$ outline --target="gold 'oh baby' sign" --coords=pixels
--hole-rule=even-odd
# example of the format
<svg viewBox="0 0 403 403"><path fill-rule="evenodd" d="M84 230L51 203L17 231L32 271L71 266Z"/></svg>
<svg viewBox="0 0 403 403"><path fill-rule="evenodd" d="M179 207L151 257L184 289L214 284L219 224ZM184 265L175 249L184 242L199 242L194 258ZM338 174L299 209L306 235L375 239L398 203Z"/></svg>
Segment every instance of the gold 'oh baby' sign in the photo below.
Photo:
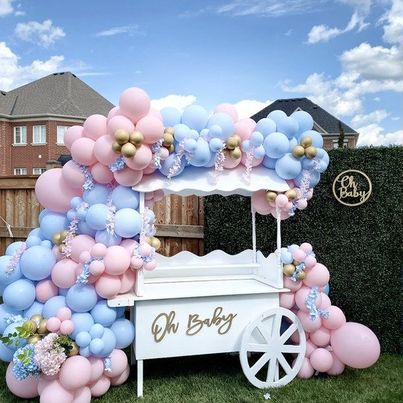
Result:
<svg viewBox="0 0 403 403"><path fill-rule="evenodd" d="M370 179L364 172L357 170L348 170L339 174L335 179L333 183L333 193L335 197L341 204L352 207L358 206L366 202L372 193L372 184Z"/></svg>

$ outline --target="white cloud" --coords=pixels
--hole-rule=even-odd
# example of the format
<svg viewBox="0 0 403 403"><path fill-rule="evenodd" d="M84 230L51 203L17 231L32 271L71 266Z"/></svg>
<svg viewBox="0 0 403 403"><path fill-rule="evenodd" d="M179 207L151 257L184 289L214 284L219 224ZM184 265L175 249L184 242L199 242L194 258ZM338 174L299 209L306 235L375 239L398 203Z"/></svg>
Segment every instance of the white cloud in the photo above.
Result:
<svg viewBox="0 0 403 403"><path fill-rule="evenodd" d="M106 37L118 35L123 34L127 34L132 35L136 33L140 33L138 25L123 25L125 26L120 26L109 28L109 29L97 32L94 36L99 37Z"/></svg>
<svg viewBox="0 0 403 403"><path fill-rule="evenodd" d="M54 43L61 38L65 37L65 33L62 28L53 25L52 20L48 19L41 23L36 21L32 21L25 23L18 23L15 29L15 33L20 40L26 41L31 43L38 44L44 47L48 47Z"/></svg>
<svg viewBox="0 0 403 403"><path fill-rule="evenodd" d="M399 145L403 145L403 130L399 130L394 132L384 133L384 129L376 123L375 123L362 127L357 130L360 134L357 143L357 147L368 146L378 146Z"/></svg>
<svg viewBox="0 0 403 403"><path fill-rule="evenodd" d="M17 16L25 16L26 14L26 12L24 11L19 10L15 12L14 15Z"/></svg>
<svg viewBox="0 0 403 403"><path fill-rule="evenodd" d="M379 123L391 114L389 113L384 110L376 110L368 114L359 114L353 117L351 121L352 125L356 127L358 127L368 125L374 123Z"/></svg>
<svg viewBox="0 0 403 403"><path fill-rule="evenodd" d="M236 108L240 119L248 117L250 117L264 108L268 105L274 101L269 100L265 101L262 101L247 99L236 102L234 105Z"/></svg>
<svg viewBox="0 0 403 403"><path fill-rule="evenodd" d="M0 0L0 17L8 15L12 13L14 9L13 8L12 4L14 0Z"/></svg>
<svg viewBox="0 0 403 403"><path fill-rule="evenodd" d="M174 107L182 111L188 106L194 104L197 100L194 95L184 95L170 94L170 95L151 101L151 106L159 110L160 110L166 107Z"/></svg>
<svg viewBox="0 0 403 403"><path fill-rule="evenodd" d="M383 38L385 42L390 43L394 43L403 44L403 0L391 0L392 5L390 9L383 16L380 21L385 23L384 27L384 31Z"/></svg>
<svg viewBox="0 0 403 403"><path fill-rule="evenodd" d="M308 34L308 41L306 41L310 44L314 44L320 42L326 42L331 39L341 34L343 31L337 28L331 28L326 25L320 24L322 25L317 25L313 26Z"/></svg>

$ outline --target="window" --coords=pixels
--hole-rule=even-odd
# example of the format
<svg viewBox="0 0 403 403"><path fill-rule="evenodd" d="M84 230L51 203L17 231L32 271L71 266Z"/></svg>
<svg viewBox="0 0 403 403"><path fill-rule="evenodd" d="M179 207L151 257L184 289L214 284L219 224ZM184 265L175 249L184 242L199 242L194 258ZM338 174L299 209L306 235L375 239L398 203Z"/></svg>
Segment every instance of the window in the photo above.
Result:
<svg viewBox="0 0 403 403"><path fill-rule="evenodd" d="M46 171L46 168L33 168L33 175L40 175Z"/></svg>
<svg viewBox="0 0 403 403"><path fill-rule="evenodd" d="M333 145L333 149L335 149L339 148L338 141L339 140L334 140L332 141ZM343 148L347 148L348 146L348 139L345 139L343 142Z"/></svg>
<svg viewBox="0 0 403 403"><path fill-rule="evenodd" d="M18 127L14 127L14 145L26 145L27 143L27 137L26 126L16 126Z"/></svg>
<svg viewBox="0 0 403 403"><path fill-rule="evenodd" d="M44 125L40 125L42 126L33 126L33 144L46 144L46 126Z"/></svg>
<svg viewBox="0 0 403 403"><path fill-rule="evenodd" d="M69 127L70 126L57 126L57 144L60 145L64 145L64 137L65 133Z"/></svg>
<svg viewBox="0 0 403 403"><path fill-rule="evenodd" d="M19 168L14 168L14 175L27 175L27 169L22 167L17 167Z"/></svg>

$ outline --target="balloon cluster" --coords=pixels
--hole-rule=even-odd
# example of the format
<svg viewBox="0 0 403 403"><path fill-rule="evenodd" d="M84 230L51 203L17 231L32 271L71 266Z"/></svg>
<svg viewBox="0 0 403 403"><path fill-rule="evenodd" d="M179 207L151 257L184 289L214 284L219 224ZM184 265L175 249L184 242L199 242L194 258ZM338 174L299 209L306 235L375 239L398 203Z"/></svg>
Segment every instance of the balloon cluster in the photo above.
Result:
<svg viewBox="0 0 403 403"><path fill-rule="evenodd" d="M344 314L340 308L331 304L331 300L328 296L330 275L328 269L322 264L317 262L310 243L304 243L299 246L295 244L281 250L284 276L284 287L291 291L280 295L280 305L296 313L305 331L306 339L306 351L302 367L298 374L299 378L310 378L316 373L322 372L331 375L339 375L344 371L345 365L355 368L367 368L376 362L380 353L380 346L376 335L368 328L360 324L352 322L347 322ZM298 334L294 333L291 337L292 342L298 343Z"/></svg>

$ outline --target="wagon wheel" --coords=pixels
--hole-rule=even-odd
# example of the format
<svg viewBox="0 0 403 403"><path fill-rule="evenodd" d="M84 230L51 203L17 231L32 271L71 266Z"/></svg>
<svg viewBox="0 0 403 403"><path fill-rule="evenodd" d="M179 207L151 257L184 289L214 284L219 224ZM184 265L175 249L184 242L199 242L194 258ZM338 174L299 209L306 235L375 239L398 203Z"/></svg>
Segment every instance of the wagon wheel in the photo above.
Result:
<svg viewBox="0 0 403 403"><path fill-rule="evenodd" d="M305 334L303 328L296 315L292 312L284 308L279 307L265 311L255 320L248 325L245 330L242 337L240 352L240 360L243 371L247 379L255 386L259 388L264 388L284 386L295 378L302 365L305 353L306 345ZM283 317L289 325L288 329L283 329L282 323ZM299 342L295 344L290 339L291 336Z"/></svg>

